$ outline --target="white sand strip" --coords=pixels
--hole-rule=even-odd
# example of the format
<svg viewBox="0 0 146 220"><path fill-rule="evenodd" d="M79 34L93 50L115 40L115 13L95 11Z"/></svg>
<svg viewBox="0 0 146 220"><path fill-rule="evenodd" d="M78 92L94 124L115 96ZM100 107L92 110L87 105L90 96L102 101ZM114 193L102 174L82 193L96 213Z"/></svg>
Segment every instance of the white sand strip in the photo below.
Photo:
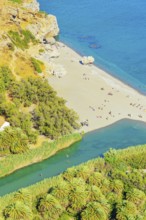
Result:
<svg viewBox="0 0 146 220"><path fill-rule="evenodd" d="M146 121L146 97L142 95L132 88L93 65L88 66L80 64L81 56L74 51L72 49L61 43L59 43L59 49L60 57L52 60L54 63L62 65L68 73L64 77L60 78L53 76L49 76L49 82L52 86L58 93L58 95L64 98L67 102L67 106L75 110L78 114L81 122L82 122L88 119L88 126L83 126L82 129L86 132L103 127L111 124L121 119L127 118L137 120Z"/></svg>

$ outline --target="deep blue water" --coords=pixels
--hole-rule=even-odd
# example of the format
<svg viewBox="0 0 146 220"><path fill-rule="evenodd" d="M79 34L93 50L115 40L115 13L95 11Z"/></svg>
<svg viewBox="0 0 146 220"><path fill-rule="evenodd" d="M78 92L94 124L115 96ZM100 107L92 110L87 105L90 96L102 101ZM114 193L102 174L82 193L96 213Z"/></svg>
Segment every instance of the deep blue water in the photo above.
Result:
<svg viewBox="0 0 146 220"><path fill-rule="evenodd" d="M96 64L118 78L131 85L146 95L146 79L145 75L146 71L146 15L145 11L146 7L146 0L90 0L75 1L67 0L38 0L41 4L41 10L44 10L57 16L60 29L60 40L67 44L74 49L83 55L93 55L96 59ZM69 148L65 149L48 159L42 162L23 168L4 178L0 178L0 195L15 191L20 188L25 187L40 181L45 178L54 176L60 173L70 167L81 163L101 155L110 148L114 148L119 149L134 145L142 144L146 143L146 123L128 120L122 120L112 125L86 134L81 142L75 144ZM95 46L98 48L91 48Z"/></svg>
<svg viewBox="0 0 146 220"><path fill-rule="evenodd" d="M146 123L138 121L126 120L121 120L114 124L88 133L84 136L82 141L74 144L70 147L63 150L59 152L55 155L48 159L41 162L24 168L19 170L8 176L0 179L0 196L17 190L20 188L25 187L40 181L45 178L51 177L57 175L62 172L68 168L86 161L96 157L100 156L110 148L120 149L125 148L129 146L135 145L142 144L146 143Z"/></svg>
<svg viewBox="0 0 146 220"><path fill-rule="evenodd" d="M146 0L81 0L82 1L74 0L38 0L40 4L40 8L48 13L56 15L57 17L60 29L60 40L62 41L83 55L93 55L98 66L135 88L142 93L146 95Z"/></svg>

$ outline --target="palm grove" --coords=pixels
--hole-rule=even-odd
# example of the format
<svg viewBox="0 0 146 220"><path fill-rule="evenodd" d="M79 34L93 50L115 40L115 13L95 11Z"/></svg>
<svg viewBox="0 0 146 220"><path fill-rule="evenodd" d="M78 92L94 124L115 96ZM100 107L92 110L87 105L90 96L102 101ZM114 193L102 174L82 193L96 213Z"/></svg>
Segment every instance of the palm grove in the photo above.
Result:
<svg viewBox="0 0 146 220"><path fill-rule="evenodd" d="M30 78L25 80L17 81L12 74L8 67L4 66L0 68L0 115L4 117L10 124L11 126L0 133L0 149L1 155L5 155L10 153L14 154L24 152L29 148L29 144L36 143L38 135L43 135L51 139L56 139L61 136L71 133L75 129L79 128L77 121L78 117L74 111L69 109L65 105L65 100L57 96L55 91L51 88L47 81L39 77Z"/></svg>
<svg viewBox="0 0 146 220"><path fill-rule="evenodd" d="M22 219L25 220L146 220L146 175L145 171L146 165L145 157L146 151L146 146L139 146L137 147L130 148L123 150L111 150L104 155L105 157L92 160L78 166L70 168L61 175L43 181L27 188L19 190L19 191L1 198L0 199L1 210L0 215L4 220L11 220L9 219L18 220Z"/></svg>

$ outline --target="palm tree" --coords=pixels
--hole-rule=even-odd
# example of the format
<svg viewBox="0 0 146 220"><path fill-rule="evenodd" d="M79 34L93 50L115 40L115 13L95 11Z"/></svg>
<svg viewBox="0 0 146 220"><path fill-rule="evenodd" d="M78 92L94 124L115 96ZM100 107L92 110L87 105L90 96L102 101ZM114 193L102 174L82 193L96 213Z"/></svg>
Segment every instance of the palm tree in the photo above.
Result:
<svg viewBox="0 0 146 220"><path fill-rule="evenodd" d="M69 194L69 209L68 209L71 213L72 211L75 212L80 211L86 204L88 196L86 192L85 193L84 188L83 190L81 185L80 187L77 188L72 190L71 191Z"/></svg>
<svg viewBox="0 0 146 220"><path fill-rule="evenodd" d="M142 207L145 203L146 199L146 196L144 192L138 189L134 188L133 188L129 190L126 195L127 200L133 202L137 207L142 208Z"/></svg>
<svg viewBox="0 0 146 220"><path fill-rule="evenodd" d="M5 218L7 219L20 220L20 219L25 220L32 220L32 213L29 207L25 205L21 202L17 201L16 203L11 204L5 208L4 213Z"/></svg>
<svg viewBox="0 0 146 220"><path fill-rule="evenodd" d="M57 198L57 199L64 208L66 208L69 202L68 197L70 190L69 185L66 181L62 181L60 182L59 183L59 184L53 188L52 189L50 193L52 195L56 198Z"/></svg>
<svg viewBox="0 0 146 220"><path fill-rule="evenodd" d="M57 220L75 220L73 217L69 216L69 214L65 212L60 216L61 217Z"/></svg>
<svg viewBox="0 0 146 220"><path fill-rule="evenodd" d="M111 211L111 206L109 202L108 204L108 200L107 200L104 198L99 201L98 202L104 210L107 216L108 214L108 217Z"/></svg>
<svg viewBox="0 0 146 220"><path fill-rule="evenodd" d="M77 172L75 167L71 167L73 168L68 168L62 175L62 177L66 180L71 181L73 177L74 178L76 176L76 172Z"/></svg>
<svg viewBox="0 0 146 220"><path fill-rule="evenodd" d="M105 177L102 181L102 185L100 187L101 190L104 195L107 195L107 192L108 194L111 190L110 185L110 181L106 178Z"/></svg>
<svg viewBox="0 0 146 220"><path fill-rule="evenodd" d="M1 136L1 139L4 147L9 148L10 152L15 153L13 154L21 153L27 150L28 148L28 139L27 137L20 128L15 128L9 127L5 129Z"/></svg>
<svg viewBox="0 0 146 220"><path fill-rule="evenodd" d="M30 191L26 189L22 189L18 191L14 194L14 200L16 201L20 201L25 204L28 205L28 203L30 207L32 200L32 196L30 192L28 192Z"/></svg>
<svg viewBox="0 0 146 220"><path fill-rule="evenodd" d="M59 217L63 211L63 209L59 202L55 197L50 194L47 194L45 197L40 199L38 206L38 210L44 218L47 218L47 220L51 220L59 218Z"/></svg>
<svg viewBox="0 0 146 220"><path fill-rule="evenodd" d="M92 160L92 164L94 165L94 169L97 171L103 172L105 169L105 162L104 158L100 158L100 157L97 159Z"/></svg>
<svg viewBox="0 0 146 220"><path fill-rule="evenodd" d="M136 205L132 202L125 200L124 199L121 203L117 204L117 212L116 217L118 220L129 219L134 218L135 220L135 216L136 217L138 213Z"/></svg>
<svg viewBox="0 0 146 220"><path fill-rule="evenodd" d="M109 192L111 193L108 193L106 197L110 204L113 205L116 203L120 203L122 200L121 194L120 196L113 192Z"/></svg>
<svg viewBox="0 0 146 220"><path fill-rule="evenodd" d="M114 192L119 195L122 194L124 187L124 185L122 181L117 179L113 179L115 180L112 180L110 187L112 190Z"/></svg>
<svg viewBox="0 0 146 220"><path fill-rule="evenodd" d="M132 171L128 173L128 178L130 185L133 185L135 187L141 189L139 188L143 189L143 187L145 187L144 181L143 180L143 176L141 172L141 170L137 169L139 170L134 169L132 170L130 170Z"/></svg>
<svg viewBox="0 0 146 220"><path fill-rule="evenodd" d="M33 220L43 220L43 219L39 214L35 214L33 217Z"/></svg>
<svg viewBox="0 0 146 220"><path fill-rule="evenodd" d="M104 180L104 176L100 173L98 172L94 172L88 179L89 184L98 186L99 187L103 186L102 185L102 181Z"/></svg>
<svg viewBox="0 0 146 220"><path fill-rule="evenodd" d="M87 185L87 189L86 190L88 194L88 196L89 202L93 201L91 202L96 201L100 201L100 200L105 198L100 189L100 188L94 185Z"/></svg>
<svg viewBox="0 0 146 220"><path fill-rule="evenodd" d="M135 220L135 216L131 215L133 214L128 214L126 213L124 208L120 210L119 210L117 214L116 215L116 219L119 220Z"/></svg>
<svg viewBox="0 0 146 220"><path fill-rule="evenodd" d="M81 165L77 171L76 176L77 178L81 178L85 180L86 181L89 177L93 171L93 170L88 167L87 165L83 165L82 167Z"/></svg>
<svg viewBox="0 0 146 220"><path fill-rule="evenodd" d="M138 215L136 219L137 220L146 220L146 215Z"/></svg>
<svg viewBox="0 0 146 220"><path fill-rule="evenodd" d="M97 202L91 202L91 204L90 202L82 213L81 211L81 220L108 220L108 217L105 212L103 207Z"/></svg>
<svg viewBox="0 0 146 220"><path fill-rule="evenodd" d="M82 190L85 190L86 186L86 185L85 181L81 178L73 178L70 182L70 189L73 190L79 188L77 187L82 187Z"/></svg>
<svg viewBox="0 0 146 220"><path fill-rule="evenodd" d="M123 204L126 209L126 212L130 214L136 215L138 213L136 205L132 202L128 201L123 201Z"/></svg>

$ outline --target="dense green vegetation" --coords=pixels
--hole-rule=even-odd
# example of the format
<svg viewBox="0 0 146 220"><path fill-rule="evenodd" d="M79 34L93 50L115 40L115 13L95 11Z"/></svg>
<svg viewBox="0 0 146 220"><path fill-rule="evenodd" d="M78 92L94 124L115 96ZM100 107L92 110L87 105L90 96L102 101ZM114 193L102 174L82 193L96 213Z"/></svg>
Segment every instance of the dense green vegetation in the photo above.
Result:
<svg viewBox="0 0 146 220"><path fill-rule="evenodd" d="M9 151L14 154L21 153L25 152L28 148L28 139L26 135L27 134L24 134L20 128L11 128L11 127L6 129L2 132L0 132L0 150L5 152Z"/></svg>
<svg viewBox="0 0 146 220"><path fill-rule="evenodd" d="M43 181L27 188L0 198L1 214L2 219L6 219L49 220L122 220L146 220L146 172L145 174L146 165L144 161L140 167L138 158L146 156L146 147L145 145L122 150L111 150L105 154L105 158L98 158L87 162L76 167L70 168L62 174L57 177L46 179ZM120 161L117 167L117 157ZM132 161L132 166L131 164L127 161Z"/></svg>
<svg viewBox="0 0 146 220"><path fill-rule="evenodd" d="M1 97L0 101L2 102L4 98L4 95L3 97L2 92L5 92L5 89L6 91L14 80L14 77L9 69L10 68L8 68L4 66L3 66L1 67L0 68L0 93Z"/></svg>
<svg viewBox="0 0 146 220"><path fill-rule="evenodd" d="M59 176L49 179L43 181L27 188L18 191L0 198L0 220L146 220L146 145L121 150L116 150L112 149L104 155L104 158L98 158L87 162L78 166L70 168ZM77 141L82 137L78 134L71 134L74 130L80 128L77 122L78 118L74 111L67 108L63 99L58 97L46 80L39 78L30 78L17 81L7 67L4 66L0 68L0 114L6 121L10 122L10 126L0 133L0 177L5 175L19 168L27 165L47 158L59 150L70 145L73 142ZM20 26L16 22L19 31L9 31L8 35L11 41L8 46L12 53L17 47L23 50L28 49L31 44L37 44L38 42L31 32L27 30L21 30ZM35 58L29 58L29 62L33 67L36 73L43 73L43 63ZM30 145L36 145L39 135L55 141L44 141L41 146L34 148ZM20 5L24 0L9 0ZM38 12L46 16L45 12ZM44 51L40 49L40 53ZM54 38L58 39L58 36Z"/></svg>
<svg viewBox="0 0 146 220"><path fill-rule="evenodd" d="M22 155L22 153L13 154L9 155L1 160L0 161L0 177L7 175L12 172L25 166L27 166L33 163L35 163L43 160L51 156L61 149L68 147L72 144L76 142L81 140L82 136L78 133L74 133L66 136L64 136L55 141L51 142L45 141L39 147L32 149L26 149L27 145L23 148L23 147L21 148L26 150L25 151ZM20 139L20 140L14 144L17 144L18 148L19 152L20 151L20 147L19 142L23 140Z"/></svg>
<svg viewBox="0 0 146 220"><path fill-rule="evenodd" d="M23 50L28 48L30 43L36 44L37 42L37 41L32 33L28 30L21 30L20 32L12 31L12 30L8 32L8 36L9 36L13 44L17 47ZM21 3L21 1L19 0L17 0L18 3ZM16 0L14 1L16 2Z"/></svg>
<svg viewBox="0 0 146 220"><path fill-rule="evenodd" d="M145 147L141 148L136 147L138 148L132 147L134 148L128 148L123 150L119 150L117 151L113 149L106 153L105 156L106 161L113 165L124 169L124 166L129 166L137 169L141 169L146 168L146 151ZM124 159L124 164L123 162Z"/></svg>
<svg viewBox="0 0 146 220"><path fill-rule="evenodd" d="M0 97L0 115L5 117L6 121L10 122L11 127L6 129L0 133L1 140L0 141L0 155L14 154L24 152L28 149L28 144L35 144L37 140L38 134L43 135L53 140L65 135L71 134L74 130L80 128L77 122L78 118L76 114L73 110L68 109L65 105L65 100L57 96L55 91L51 88L47 81L40 78L30 78L26 80L16 81L13 76L10 70L6 67L0 67L0 88L1 92Z"/></svg>

